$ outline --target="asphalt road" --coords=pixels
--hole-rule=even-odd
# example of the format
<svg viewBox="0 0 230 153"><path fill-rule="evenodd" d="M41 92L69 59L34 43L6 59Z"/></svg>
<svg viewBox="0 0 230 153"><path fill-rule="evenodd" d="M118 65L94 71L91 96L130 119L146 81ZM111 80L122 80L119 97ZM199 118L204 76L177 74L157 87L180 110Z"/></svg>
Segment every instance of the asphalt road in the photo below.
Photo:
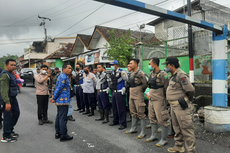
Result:
<svg viewBox="0 0 230 153"><path fill-rule="evenodd" d="M128 135L124 132L129 129L131 123L128 123L128 128L122 131L118 130L118 126L110 127L108 124L104 125L99 122L94 121L100 115L97 111L95 116L91 117L86 116L74 111L73 112L73 117L77 120L74 122L68 122L68 133L74 136L74 140L66 142L61 142L54 138L55 132L54 124L50 124L38 125L37 114L37 108L35 92L35 87L22 87L22 93L19 94L17 98L19 102L21 113L18 123L15 128L16 133L20 134L17 142L11 143L0 143L0 153L143 153L147 152L162 153L167 153L167 148L174 146L174 140L170 137L169 142L165 147L160 148L155 146L155 142L149 143L144 140L146 139L138 139L137 136L139 134ZM196 143L197 153L225 153L230 152L228 148L218 145L213 145L207 141L197 139ZM55 121L56 112L56 108L55 104L49 104L49 108L48 113L50 120ZM147 137L151 136L150 135L150 129L146 129ZM76 104L73 104L73 107L76 108ZM137 129L140 131L140 127ZM112 120L110 118L110 123Z"/></svg>

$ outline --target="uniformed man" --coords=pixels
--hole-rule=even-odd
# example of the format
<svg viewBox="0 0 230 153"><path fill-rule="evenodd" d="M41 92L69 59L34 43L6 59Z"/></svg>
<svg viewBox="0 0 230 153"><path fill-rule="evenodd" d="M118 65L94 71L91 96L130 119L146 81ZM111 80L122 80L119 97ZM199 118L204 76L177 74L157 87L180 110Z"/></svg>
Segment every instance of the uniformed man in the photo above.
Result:
<svg viewBox="0 0 230 153"><path fill-rule="evenodd" d="M94 120L99 121L103 121L102 123L104 124L109 122L109 114L110 108L109 95L108 95L110 90L109 87L111 85L111 81L108 74L105 73L102 64L98 64L97 67L97 72L100 74L96 74L96 78L97 82L96 86L97 94L98 104L100 116L100 118Z"/></svg>
<svg viewBox="0 0 230 153"><path fill-rule="evenodd" d="M157 134L158 136L158 125L162 126L161 127L161 140L155 145L162 148L166 143L167 145L167 137L168 127L169 125L167 121L168 121L169 117L167 109L166 96L166 90L168 86L168 76L166 72L159 69L159 58L152 58L149 62L149 69L151 72L149 76L148 84L150 89L149 96L149 102L148 113L151 125L151 137L146 140L147 142L151 142L158 139Z"/></svg>
<svg viewBox="0 0 230 153"><path fill-rule="evenodd" d="M85 106L83 100L83 91L82 87L83 81L83 75L84 71L80 69L82 68L81 67L80 64L76 64L75 82L76 83L75 86L75 92L76 96L77 104L78 109L73 110L75 111L79 111L80 113L85 112Z"/></svg>
<svg viewBox="0 0 230 153"><path fill-rule="evenodd" d="M117 129L121 130L125 129L127 127L126 116L126 102L125 85L125 81L127 81L128 80L127 73L121 69L120 70L118 61L114 60L109 64L113 65L111 67L112 71L111 76L112 86L111 84L112 96L112 100L113 118L113 123L109 124L110 126L119 125L120 123L120 127Z"/></svg>
<svg viewBox="0 0 230 153"><path fill-rule="evenodd" d="M169 85L166 92L166 97L170 104L171 110L171 116L172 120L173 128L176 134L175 134L174 138L175 142L175 146L172 148L168 148L169 153L170 152L184 152L185 150L183 145L185 141L185 143L188 153L194 153L196 152L195 147L195 138L192 121L190 114L190 102L193 98L194 94L194 88L190 82L187 74L179 68L179 60L175 57L170 57L166 59L166 63L167 67L166 66L165 70L168 74L169 71L171 73L171 77L169 81Z"/></svg>
<svg viewBox="0 0 230 153"><path fill-rule="evenodd" d="M125 132L128 134L137 133L137 127L138 121L140 118L141 128L141 132L138 136L139 139L141 139L145 137L146 135L145 130L146 122L146 118L145 109L146 105L144 101L144 93L147 87L147 81L144 73L138 69L138 67L139 59L132 59L129 64L131 72L128 79L128 83L130 87L130 93L129 106L132 118L132 126L130 130Z"/></svg>
<svg viewBox="0 0 230 153"><path fill-rule="evenodd" d="M94 74L89 71L88 67L86 67L84 68L83 81L83 86L82 84L83 90L83 98L86 109L86 112L82 114L84 115L88 114L89 117L94 115L94 110L96 109L95 100L95 93L94 93L96 85L96 79ZM89 111L89 106L92 109L90 110Z"/></svg>

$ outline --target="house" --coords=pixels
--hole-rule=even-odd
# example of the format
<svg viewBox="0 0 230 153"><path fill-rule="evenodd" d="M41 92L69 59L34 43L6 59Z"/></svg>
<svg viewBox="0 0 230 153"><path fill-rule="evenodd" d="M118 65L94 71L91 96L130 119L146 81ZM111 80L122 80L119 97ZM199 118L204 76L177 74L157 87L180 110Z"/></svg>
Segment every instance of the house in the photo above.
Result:
<svg viewBox="0 0 230 153"><path fill-rule="evenodd" d="M63 59L71 57L72 50L73 48L73 44L71 43L69 43L67 44L61 48L57 50L48 56L44 59L42 64L44 65L48 65L49 67L53 67L53 68L55 67L62 68L62 67L64 63L62 60ZM72 64L73 66L74 68L74 63Z"/></svg>
<svg viewBox="0 0 230 153"><path fill-rule="evenodd" d="M148 23L150 25L155 27L155 34L156 38L162 41L167 42L167 48L168 56L175 56L179 57L182 62L181 65L184 65L184 71L189 72L188 53L188 25L180 22L174 21L161 17ZM195 80L210 80L212 72L212 43L213 45L212 36L212 31L192 26L193 32L193 39L194 61L194 66ZM212 1L204 0L196 0L191 3L191 10L192 18L205 21L221 26L225 25L230 19L230 8L220 5ZM187 6L183 6L173 11L183 14L187 14ZM164 54L165 49L163 46L162 51ZM230 58L228 59L228 65L230 65ZM157 56L156 54L152 54L152 56ZM164 55L162 54L161 58L163 58ZM230 72L230 66L228 68Z"/></svg>

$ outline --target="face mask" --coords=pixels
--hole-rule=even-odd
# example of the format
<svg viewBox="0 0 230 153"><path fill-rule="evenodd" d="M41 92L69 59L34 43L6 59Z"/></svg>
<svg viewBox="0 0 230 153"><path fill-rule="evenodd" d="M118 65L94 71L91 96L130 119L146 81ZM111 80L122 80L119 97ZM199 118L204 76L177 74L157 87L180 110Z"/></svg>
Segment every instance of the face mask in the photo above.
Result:
<svg viewBox="0 0 230 153"><path fill-rule="evenodd" d="M111 70L113 70L114 72L115 68L114 66L113 66L111 66Z"/></svg>
<svg viewBox="0 0 230 153"><path fill-rule="evenodd" d="M46 74L47 72L44 70L41 71L42 74Z"/></svg>
<svg viewBox="0 0 230 153"><path fill-rule="evenodd" d="M166 73L172 72L171 71L169 66L168 68L166 68L164 69Z"/></svg>
<svg viewBox="0 0 230 153"><path fill-rule="evenodd" d="M151 65L148 66L148 67L150 71L154 71L154 67L153 69Z"/></svg>
<svg viewBox="0 0 230 153"><path fill-rule="evenodd" d="M79 71L79 68L76 68L77 71Z"/></svg>
<svg viewBox="0 0 230 153"><path fill-rule="evenodd" d="M97 72L98 75L101 73Z"/></svg>
<svg viewBox="0 0 230 153"><path fill-rule="evenodd" d="M88 70L84 70L85 74L88 74L89 73Z"/></svg>

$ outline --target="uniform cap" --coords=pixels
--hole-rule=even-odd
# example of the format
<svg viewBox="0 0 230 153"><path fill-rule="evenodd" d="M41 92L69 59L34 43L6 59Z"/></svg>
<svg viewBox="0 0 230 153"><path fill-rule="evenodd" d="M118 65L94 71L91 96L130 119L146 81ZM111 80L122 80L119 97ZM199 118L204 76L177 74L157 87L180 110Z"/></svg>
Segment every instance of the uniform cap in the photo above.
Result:
<svg viewBox="0 0 230 153"><path fill-rule="evenodd" d="M113 64L117 64L118 66L119 62L116 60L113 60L109 63L113 65Z"/></svg>
<svg viewBox="0 0 230 153"><path fill-rule="evenodd" d="M179 62L178 58L174 57L169 57L167 58L165 63L162 63L162 65L173 64L178 64Z"/></svg>

